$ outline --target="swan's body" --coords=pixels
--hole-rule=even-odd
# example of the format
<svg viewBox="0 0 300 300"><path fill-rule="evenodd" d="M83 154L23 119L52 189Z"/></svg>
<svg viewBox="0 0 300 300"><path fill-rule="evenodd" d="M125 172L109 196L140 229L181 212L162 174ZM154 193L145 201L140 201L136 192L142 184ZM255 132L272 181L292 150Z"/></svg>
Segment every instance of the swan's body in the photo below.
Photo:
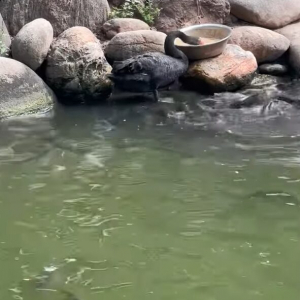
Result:
<svg viewBox="0 0 300 300"><path fill-rule="evenodd" d="M177 37L181 38L185 42L195 45L198 45L199 39L192 37L186 35L179 31L169 33L165 42L165 54L158 52L152 52L141 55L122 61L116 61L113 65L112 75L110 77L117 89L130 92L153 92L157 100L158 96L156 91L161 88L166 87L177 81L179 77L183 75L187 71L189 63L187 58L183 52L176 48L174 42Z"/></svg>

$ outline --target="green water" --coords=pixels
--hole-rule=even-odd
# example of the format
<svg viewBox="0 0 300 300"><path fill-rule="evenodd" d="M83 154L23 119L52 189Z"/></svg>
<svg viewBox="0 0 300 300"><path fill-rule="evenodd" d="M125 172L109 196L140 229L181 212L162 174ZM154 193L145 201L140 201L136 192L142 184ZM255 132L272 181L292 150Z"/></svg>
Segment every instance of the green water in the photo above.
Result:
<svg viewBox="0 0 300 300"><path fill-rule="evenodd" d="M239 123L224 129L195 126L178 118L174 121L153 112L154 108L136 105L100 108L67 108L45 116L23 118L2 122L0 132L0 299L50 300L142 299L203 300L271 300L298 300L300 293L300 260L299 256L300 236L299 199L300 185L299 152L300 138L286 132L280 135L267 124L255 122L253 128ZM235 134L233 128L243 128L249 135ZM283 119L276 124L288 124Z"/></svg>

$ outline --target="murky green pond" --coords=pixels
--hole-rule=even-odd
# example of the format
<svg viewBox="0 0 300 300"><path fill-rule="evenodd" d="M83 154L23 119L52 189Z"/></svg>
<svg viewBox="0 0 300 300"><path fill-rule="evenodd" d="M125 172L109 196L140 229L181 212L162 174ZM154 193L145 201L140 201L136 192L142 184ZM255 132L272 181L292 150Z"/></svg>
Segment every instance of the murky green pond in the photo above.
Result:
<svg viewBox="0 0 300 300"><path fill-rule="evenodd" d="M199 99L193 99L189 115L173 108L166 113L165 106L172 104L172 97L166 97L160 106L153 104L139 104L98 107L59 108L46 115L19 118L0 122L0 299L48 300L144 299L169 300L254 300L298 300L300 293L300 217L299 213L300 171L300 113L262 117L254 113L206 114L194 111ZM177 94L178 99L186 103L195 95Z"/></svg>

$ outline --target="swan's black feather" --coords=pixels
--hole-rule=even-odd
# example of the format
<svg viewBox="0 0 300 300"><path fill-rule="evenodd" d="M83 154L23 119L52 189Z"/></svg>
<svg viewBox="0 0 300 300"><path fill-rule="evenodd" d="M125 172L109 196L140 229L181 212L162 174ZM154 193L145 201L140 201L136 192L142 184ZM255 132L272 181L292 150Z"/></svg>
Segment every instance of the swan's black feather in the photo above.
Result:
<svg viewBox="0 0 300 300"><path fill-rule="evenodd" d="M111 78L119 89L141 92L148 91L152 91L163 86L170 84L176 80L185 73L188 67L187 63L181 59L177 59L158 52L143 54L121 62L115 62L113 66L113 75ZM141 81L145 81L141 86Z"/></svg>
<svg viewBox="0 0 300 300"><path fill-rule="evenodd" d="M171 52L166 54L159 52L152 52L141 55L122 61L115 61L113 65L113 69L112 73L109 77L114 83L117 89L126 91L137 92L153 92L162 87L166 87L175 81L187 71L188 67L188 58L180 51L175 47L174 42L175 38L178 37L187 40L193 44L197 44L198 39L184 35L182 32L173 32L167 36L165 44L165 50Z"/></svg>

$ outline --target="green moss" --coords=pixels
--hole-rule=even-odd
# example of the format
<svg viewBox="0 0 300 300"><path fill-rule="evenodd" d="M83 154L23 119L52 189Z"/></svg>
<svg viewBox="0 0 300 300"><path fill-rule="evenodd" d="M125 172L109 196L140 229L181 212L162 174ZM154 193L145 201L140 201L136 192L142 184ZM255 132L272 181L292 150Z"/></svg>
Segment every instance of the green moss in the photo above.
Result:
<svg viewBox="0 0 300 300"><path fill-rule="evenodd" d="M141 20L147 23L148 25L153 26L160 13L160 8L154 5L152 0L147 0L144 2L140 0L126 0L124 4L120 7L118 8L113 8L110 15L110 18L136 18Z"/></svg>
<svg viewBox="0 0 300 300"><path fill-rule="evenodd" d="M43 111L47 111L50 109L52 109L54 104L53 99L50 95L46 95L38 92L31 94L30 99L25 98L27 97L20 99L23 101L18 101L17 105L13 99L11 103L15 105L9 105L5 108L2 107L0 113L0 119L8 118L10 117L24 115L37 113Z"/></svg>

